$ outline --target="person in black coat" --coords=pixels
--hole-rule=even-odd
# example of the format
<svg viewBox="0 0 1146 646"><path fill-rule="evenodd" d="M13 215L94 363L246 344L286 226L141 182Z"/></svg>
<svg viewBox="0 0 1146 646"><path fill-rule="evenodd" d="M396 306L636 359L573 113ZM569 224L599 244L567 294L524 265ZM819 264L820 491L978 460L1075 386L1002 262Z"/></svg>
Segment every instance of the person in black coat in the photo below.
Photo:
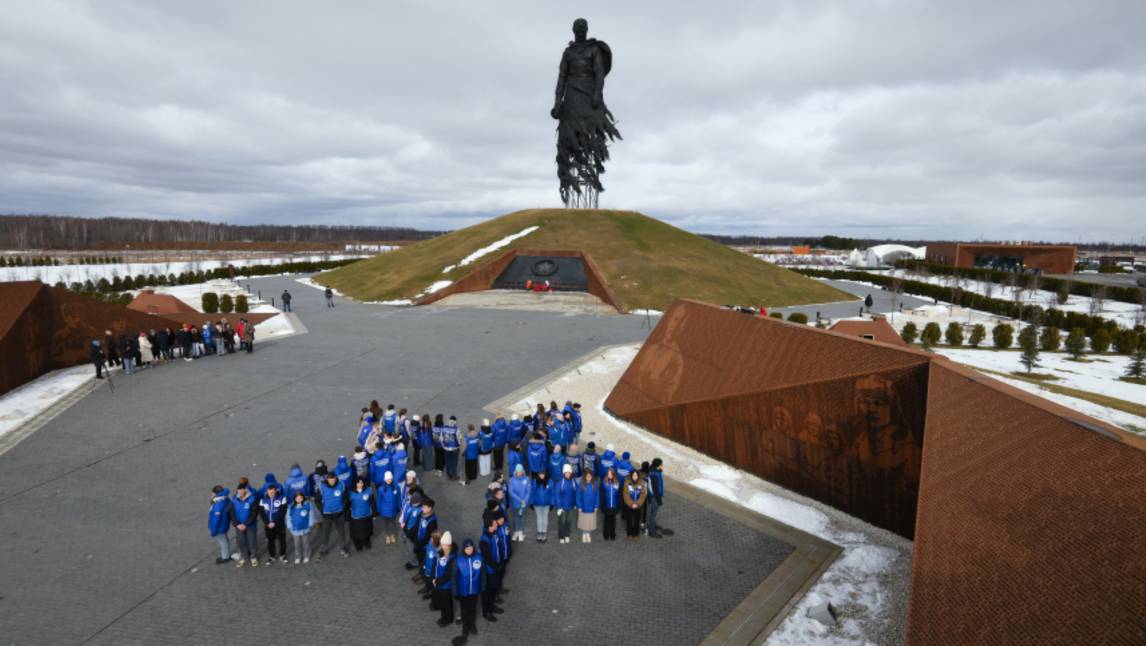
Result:
<svg viewBox="0 0 1146 646"><path fill-rule="evenodd" d="M119 353L123 362L124 374L128 375L133 374L135 362L133 353L131 343L126 333L120 335L118 345Z"/></svg>
<svg viewBox="0 0 1146 646"><path fill-rule="evenodd" d="M113 365L120 366L121 362L115 338L111 330L106 330L103 346L106 356L107 362L109 369Z"/></svg>
<svg viewBox="0 0 1146 646"><path fill-rule="evenodd" d="M93 339L91 344L90 353L90 359L95 367L97 379L104 379L103 374L104 358L101 343L98 339Z"/></svg>
<svg viewBox="0 0 1146 646"><path fill-rule="evenodd" d="M170 338L166 328L160 328L156 334L158 345L158 353L160 357L165 360L171 359L170 352Z"/></svg>

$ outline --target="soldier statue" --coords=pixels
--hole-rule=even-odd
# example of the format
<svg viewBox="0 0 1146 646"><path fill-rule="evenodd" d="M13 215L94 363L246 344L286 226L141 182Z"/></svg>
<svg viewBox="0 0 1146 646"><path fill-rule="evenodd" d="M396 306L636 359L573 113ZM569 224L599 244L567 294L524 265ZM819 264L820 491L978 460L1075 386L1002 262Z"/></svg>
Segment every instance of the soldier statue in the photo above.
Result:
<svg viewBox="0 0 1146 646"><path fill-rule="evenodd" d="M574 38L563 53L559 69L555 101L551 116L558 120L557 135L557 163L561 197L567 208L597 208L597 195L604 190L599 177L604 171L604 163L609 158L608 143L622 137L615 126L616 121L604 102L603 91L605 78L611 70L612 54L608 45L603 41L587 38L588 22L580 17L573 24Z"/></svg>

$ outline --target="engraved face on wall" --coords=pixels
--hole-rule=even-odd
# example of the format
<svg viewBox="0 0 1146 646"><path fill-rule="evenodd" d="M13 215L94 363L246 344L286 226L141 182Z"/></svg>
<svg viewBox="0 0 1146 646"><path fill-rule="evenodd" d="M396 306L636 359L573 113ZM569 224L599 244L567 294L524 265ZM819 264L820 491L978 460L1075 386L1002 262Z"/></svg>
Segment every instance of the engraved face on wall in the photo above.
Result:
<svg viewBox="0 0 1146 646"><path fill-rule="evenodd" d="M856 412L860 418L865 421L868 428L881 428L892 424L892 404L894 397L893 385L890 381L877 375L871 375L857 380L855 387L855 406Z"/></svg>

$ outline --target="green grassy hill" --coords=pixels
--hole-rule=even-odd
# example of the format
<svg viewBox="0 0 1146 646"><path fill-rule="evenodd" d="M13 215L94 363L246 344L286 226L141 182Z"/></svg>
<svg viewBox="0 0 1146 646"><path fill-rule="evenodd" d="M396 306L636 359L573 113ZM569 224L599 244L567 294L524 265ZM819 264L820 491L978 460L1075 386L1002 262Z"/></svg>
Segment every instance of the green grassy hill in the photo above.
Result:
<svg viewBox="0 0 1146 646"><path fill-rule="evenodd" d="M412 299L436 281L455 280L513 248L581 249L589 254L599 267L620 305L627 311L640 308L663 310L676 298L685 297L715 303L773 307L854 299L851 295L636 212L599 210L534 209L519 211L319 275L315 281L362 301ZM535 225L541 228L471 263L443 274L443 269L458 262L476 250Z"/></svg>

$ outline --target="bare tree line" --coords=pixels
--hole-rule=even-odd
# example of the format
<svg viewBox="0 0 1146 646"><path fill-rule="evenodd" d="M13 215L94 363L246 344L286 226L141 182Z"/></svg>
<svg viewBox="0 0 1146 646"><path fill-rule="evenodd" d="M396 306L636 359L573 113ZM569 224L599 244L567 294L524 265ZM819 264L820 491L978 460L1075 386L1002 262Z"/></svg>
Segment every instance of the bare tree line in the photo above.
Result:
<svg viewBox="0 0 1146 646"><path fill-rule="evenodd" d="M327 242L360 242L420 240L436 236L441 232L391 227L303 225L237 225L198 221L121 218L112 217L95 219L69 216L34 215L0 215L0 248L15 249L81 249L103 243L193 243L238 242L310 243Z"/></svg>

